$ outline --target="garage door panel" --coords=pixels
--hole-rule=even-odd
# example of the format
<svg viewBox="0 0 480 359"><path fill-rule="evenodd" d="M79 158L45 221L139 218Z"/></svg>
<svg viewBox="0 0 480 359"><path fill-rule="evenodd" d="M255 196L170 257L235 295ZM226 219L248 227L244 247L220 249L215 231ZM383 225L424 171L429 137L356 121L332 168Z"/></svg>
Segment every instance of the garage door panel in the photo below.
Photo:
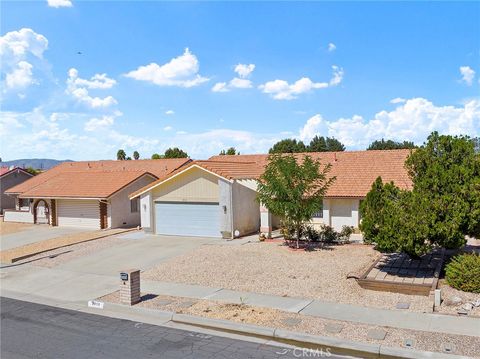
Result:
<svg viewBox="0 0 480 359"><path fill-rule="evenodd" d="M91 229L99 229L100 225L99 212L99 202L95 200L58 200L57 204L58 222L59 227L60 226L85 227Z"/></svg>
<svg viewBox="0 0 480 359"><path fill-rule="evenodd" d="M156 234L190 236L213 237L221 238L220 229L220 208L218 203L185 203L163 202L155 202Z"/></svg>

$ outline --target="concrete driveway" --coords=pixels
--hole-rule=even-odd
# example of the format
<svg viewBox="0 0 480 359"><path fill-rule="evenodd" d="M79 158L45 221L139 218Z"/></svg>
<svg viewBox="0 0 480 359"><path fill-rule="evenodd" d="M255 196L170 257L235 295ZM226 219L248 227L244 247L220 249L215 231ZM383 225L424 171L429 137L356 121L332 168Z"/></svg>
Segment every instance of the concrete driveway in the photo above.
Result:
<svg viewBox="0 0 480 359"><path fill-rule="evenodd" d="M29 244L67 235L88 231L88 229L71 227L53 227L46 225L35 225L22 231L0 236L0 249L5 250Z"/></svg>
<svg viewBox="0 0 480 359"><path fill-rule="evenodd" d="M101 275L110 275L117 276L119 272L126 269L135 268L139 269L143 271L166 260L190 251L204 244L221 241L218 239L195 237L183 237L171 236L149 235L142 233L135 232L119 236L124 242L106 249L101 250L90 255L80 257L65 263L61 264L56 267L60 270Z"/></svg>

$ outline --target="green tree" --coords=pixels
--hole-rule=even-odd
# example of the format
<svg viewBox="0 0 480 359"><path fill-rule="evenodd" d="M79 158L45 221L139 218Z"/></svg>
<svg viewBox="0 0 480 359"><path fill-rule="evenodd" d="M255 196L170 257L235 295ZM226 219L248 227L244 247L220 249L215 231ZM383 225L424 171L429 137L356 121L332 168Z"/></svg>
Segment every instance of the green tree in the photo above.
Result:
<svg viewBox="0 0 480 359"><path fill-rule="evenodd" d="M133 153L133 157L136 161L137 160L140 158L140 155L138 151L134 151Z"/></svg>
<svg viewBox="0 0 480 359"><path fill-rule="evenodd" d="M403 149L411 149L416 148L415 144L413 142L409 141L398 142L391 140L385 140L382 138L381 140L377 140L371 143L367 149L368 150L382 150Z"/></svg>
<svg viewBox="0 0 480 359"><path fill-rule="evenodd" d="M222 150L219 154L220 155L238 155L241 153L236 151L235 147L231 147L226 150Z"/></svg>
<svg viewBox="0 0 480 359"><path fill-rule="evenodd" d="M35 176L36 175L40 173L42 171L37 170L32 167L28 167L24 169L26 170L25 171Z"/></svg>
<svg viewBox="0 0 480 359"><path fill-rule="evenodd" d="M468 136L441 136L435 132L429 136L427 143L412 152L406 162L406 167L413 183L412 191L401 191L392 184L382 184L381 179L377 179L360 207L362 221L360 226L367 242L376 243L380 250L405 252L413 256L418 256L427 252L436 246L448 248L458 248L464 245L466 235L480 237L480 154L475 151L475 143Z"/></svg>
<svg viewBox="0 0 480 359"><path fill-rule="evenodd" d="M153 153L155 154L152 154L151 159L159 159L163 158L163 156L157 153Z"/></svg>
<svg viewBox="0 0 480 359"><path fill-rule="evenodd" d="M119 149L117 152L117 160L125 160L127 156L126 155L125 151L123 149Z"/></svg>
<svg viewBox="0 0 480 359"><path fill-rule="evenodd" d="M268 208L270 212L293 224L296 230L297 248L299 247L299 242L301 235L301 230L303 223L310 220L313 214L321 209L323 197L330 186L335 180L335 177L327 177L331 167L330 163L324 166L318 161L313 159L309 155L304 156L302 160L298 160L294 155L288 155L274 154L269 157L269 162L264 172L259 181L257 200Z"/></svg>
<svg viewBox="0 0 480 359"><path fill-rule="evenodd" d="M173 147L175 148L170 148L166 150L164 154L164 158L188 158L188 154L184 151L178 148L179 147Z"/></svg>
<svg viewBox="0 0 480 359"><path fill-rule="evenodd" d="M344 151L346 147L338 140L333 137L332 138L328 137L324 138L323 136L319 137L317 134L310 142L309 146L307 148L308 152L323 152Z"/></svg>
<svg viewBox="0 0 480 359"><path fill-rule="evenodd" d="M280 141L276 143L275 143L269 151L270 154L279 153L298 153L304 152L308 151L305 145L302 141L298 141L298 143L296 139L284 139Z"/></svg>
<svg viewBox="0 0 480 359"><path fill-rule="evenodd" d="M475 142L467 136L442 136L434 131L428 138L427 143L416 150L409 156L406 162L406 167L413 182L413 191L416 195L428 198L428 210L432 215L432 220L430 233L432 242L448 248L457 248L465 243L464 235L480 237L480 154L475 151Z"/></svg>

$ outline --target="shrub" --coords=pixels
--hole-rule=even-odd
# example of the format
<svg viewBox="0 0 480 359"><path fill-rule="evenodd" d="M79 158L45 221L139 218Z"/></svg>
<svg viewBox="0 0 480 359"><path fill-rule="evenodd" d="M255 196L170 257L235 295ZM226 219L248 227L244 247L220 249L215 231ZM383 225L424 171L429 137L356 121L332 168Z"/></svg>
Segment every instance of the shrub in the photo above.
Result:
<svg viewBox="0 0 480 359"><path fill-rule="evenodd" d="M344 225L342 228L342 229L338 234L338 240L342 241L343 242L348 242L350 238L350 237L354 232L354 227L352 226L348 226Z"/></svg>
<svg viewBox="0 0 480 359"><path fill-rule="evenodd" d="M338 239L338 234L334 229L333 227L327 225L323 225L325 226L322 226L321 235L321 239L323 242L330 243L336 242Z"/></svg>
<svg viewBox="0 0 480 359"><path fill-rule="evenodd" d="M306 239L310 241L315 242L319 241L321 236L320 232L314 229L313 226L306 226L305 231L305 235Z"/></svg>
<svg viewBox="0 0 480 359"><path fill-rule="evenodd" d="M457 289L468 292L480 293L480 254L462 254L453 258L451 262L446 267L446 280L449 285Z"/></svg>

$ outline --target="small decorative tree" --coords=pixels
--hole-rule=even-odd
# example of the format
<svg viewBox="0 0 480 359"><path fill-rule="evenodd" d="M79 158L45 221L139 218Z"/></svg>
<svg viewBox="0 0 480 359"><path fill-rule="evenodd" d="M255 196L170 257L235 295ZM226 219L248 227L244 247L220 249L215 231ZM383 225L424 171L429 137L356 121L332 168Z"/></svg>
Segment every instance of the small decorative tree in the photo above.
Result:
<svg viewBox="0 0 480 359"><path fill-rule="evenodd" d="M321 208L324 195L328 189L335 180L335 177L327 177L331 167L330 163L324 166L318 161L313 159L309 156L305 156L301 159L291 155L274 154L269 157L269 162L263 174L259 180L257 200L269 209L271 213L278 216L282 219L290 222L295 226L296 240L296 245L298 249L303 223L310 220L313 214Z"/></svg>
<svg viewBox="0 0 480 359"><path fill-rule="evenodd" d="M133 157L136 161L137 160L140 158L140 155L138 151L134 151L133 153Z"/></svg>

